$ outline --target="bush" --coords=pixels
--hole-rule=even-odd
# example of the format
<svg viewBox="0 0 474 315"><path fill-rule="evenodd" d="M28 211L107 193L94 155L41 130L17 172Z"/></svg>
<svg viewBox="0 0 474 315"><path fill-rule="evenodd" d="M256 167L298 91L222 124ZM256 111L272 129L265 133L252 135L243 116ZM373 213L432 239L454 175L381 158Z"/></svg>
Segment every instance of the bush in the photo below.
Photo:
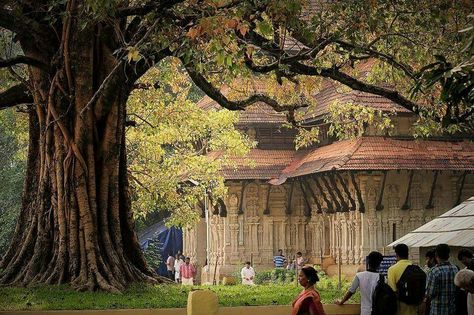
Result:
<svg viewBox="0 0 474 315"><path fill-rule="evenodd" d="M236 285L237 283L237 278L233 276L227 276L229 277L224 277L222 281L222 284L225 285Z"/></svg>
<svg viewBox="0 0 474 315"><path fill-rule="evenodd" d="M278 269L271 269L269 270L255 271L256 274L254 280L254 284L284 284L295 283L296 279L295 280L296 275L294 270ZM241 275L239 270L231 275L238 280L238 283L241 283Z"/></svg>

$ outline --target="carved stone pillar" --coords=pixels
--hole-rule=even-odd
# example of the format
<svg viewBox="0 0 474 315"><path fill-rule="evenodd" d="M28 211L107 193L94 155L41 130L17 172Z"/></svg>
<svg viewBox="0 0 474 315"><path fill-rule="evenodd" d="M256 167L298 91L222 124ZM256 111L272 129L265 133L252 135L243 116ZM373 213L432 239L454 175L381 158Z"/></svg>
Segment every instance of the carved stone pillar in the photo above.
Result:
<svg viewBox="0 0 474 315"><path fill-rule="evenodd" d="M362 260L362 253L361 255L362 249L362 233L361 226L362 226L361 222L361 218L362 214L359 211L355 212L354 227L354 232L355 230L354 237L354 260L356 264L361 264Z"/></svg>
<svg viewBox="0 0 474 315"><path fill-rule="evenodd" d="M244 232L245 228L244 227L244 219L243 215L238 215L237 219L238 229L238 246L244 246L244 241L245 237L244 236Z"/></svg>
<svg viewBox="0 0 474 315"><path fill-rule="evenodd" d="M356 181L358 182L359 188L361 192L362 198L366 208L365 213L361 213L361 257L365 256L370 250L370 239L368 219L369 215L368 215L367 192L367 176L356 175Z"/></svg>
<svg viewBox="0 0 474 315"><path fill-rule="evenodd" d="M281 242L281 248L283 248L285 254L289 251L290 247L289 245L290 243L289 236L290 234L288 221L288 217L286 217L282 222L282 227L283 235L279 235L282 237Z"/></svg>
<svg viewBox="0 0 474 315"><path fill-rule="evenodd" d="M262 257L264 263L271 263L273 255L273 218L269 216L265 216L263 219L263 230L264 228L263 239L264 244L263 247L263 253Z"/></svg>
<svg viewBox="0 0 474 315"><path fill-rule="evenodd" d="M260 222L260 218L258 216L254 216L252 217L248 217L247 220L248 229L249 241L249 247L247 247L254 255L259 253L258 238L258 227Z"/></svg>

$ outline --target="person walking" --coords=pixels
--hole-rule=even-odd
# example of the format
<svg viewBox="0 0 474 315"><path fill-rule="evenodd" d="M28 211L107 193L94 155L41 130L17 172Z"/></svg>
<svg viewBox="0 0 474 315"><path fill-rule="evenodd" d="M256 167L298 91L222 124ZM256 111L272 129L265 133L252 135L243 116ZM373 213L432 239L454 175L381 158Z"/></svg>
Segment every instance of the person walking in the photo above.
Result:
<svg viewBox="0 0 474 315"><path fill-rule="evenodd" d="M474 271L473 271L469 269L463 269L456 274L454 281L455 285L468 292L467 297L467 314L470 315L474 315Z"/></svg>
<svg viewBox="0 0 474 315"><path fill-rule="evenodd" d="M380 278L380 275L377 271L383 259L383 255L376 251L374 251L368 254L368 267L367 271L357 273L352 282L351 286L345 295L342 300L337 300L335 303L338 305L342 305L352 297L356 292L358 288L360 289L361 303L361 315L371 315L372 311L372 299L374 291Z"/></svg>
<svg viewBox="0 0 474 315"><path fill-rule="evenodd" d="M241 273L242 283L244 285L254 285L254 281L255 273L254 269L251 265L250 261L247 261L245 266L241 269Z"/></svg>
<svg viewBox="0 0 474 315"><path fill-rule="evenodd" d="M457 267L449 262L450 250L449 246L446 244L438 244L435 251L437 265L430 270L427 276L426 291L425 296L426 303L430 305L430 315L456 315L456 288L454 282L455 275L458 271Z"/></svg>
<svg viewBox="0 0 474 315"><path fill-rule="evenodd" d="M275 268L283 268L285 267L286 259L283 253L282 249L279 249L277 254L273 257L273 261Z"/></svg>
<svg viewBox="0 0 474 315"><path fill-rule="evenodd" d="M291 315L301 315L305 314L316 315L325 315L325 313L321 301L319 292L315 289L315 285L319 280L317 272L314 268L309 266L304 266L301 270L298 277L299 284L305 289L301 292L292 303L292 310Z"/></svg>
<svg viewBox="0 0 474 315"><path fill-rule="evenodd" d="M175 262L175 258L172 253L173 252L169 252L169 255L166 261L166 265L169 279L172 280L176 279L175 278L175 268L174 266Z"/></svg>
<svg viewBox="0 0 474 315"><path fill-rule="evenodd" d="M397 263L390 267L387 274L388 284L392 289L396 293L398 293L397 284L408 266L412 265L412 261L408 260L409 252L408 246L405 244L399 244L394 247ZM396 315L417 315L417 305L409 305L403 302L398 301L398 307Z"/></svg>
<svg viewBox="0 0 474 315"><path fill-rule="evenodd" d="M194 283L194 279L196 272L196 270L192 263L190 262L190 258L186 256L185 263L180 266L180 271L181 283L184 285L193 285Z"/></svg>

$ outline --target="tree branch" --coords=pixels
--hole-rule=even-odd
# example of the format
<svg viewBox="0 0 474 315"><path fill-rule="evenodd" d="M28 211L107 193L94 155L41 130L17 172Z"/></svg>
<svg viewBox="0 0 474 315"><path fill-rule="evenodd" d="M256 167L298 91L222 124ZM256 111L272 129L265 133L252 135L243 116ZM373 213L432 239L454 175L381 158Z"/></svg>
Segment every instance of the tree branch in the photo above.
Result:
<svg viewBox="0 0 474 315"><path fill-rule="evenodd" d="M117 16L121 17L134 16L142 16L154 11L160 12L159 11L171 8L171 7L184 1L185 0L172 0L158 1L150 1L142 6L137 6L122 8L117 11Z"/></svg>
<svg viewBox="0 0 474 315"><path fill-rule="evenodd" d="M321 69L309 66L299 63L293 63L289 66L291 70L299 74L315 76L320 76L330 78L347 86L355 90L370 93L376 95L382 96L388 99L410 111L420 115L420 105L408 99L396 91L364 82L353 77L343 72L336 68L321 68Z"/></svg>
<svg viewBox="0 0 474 315"><path fill-rule="evenodd" d="M12 66L20 64L24 64L36 67L44 70L48 70L48 66L40 61L30 57L24 56L18 56L8 59L0 59L0 68L3 68Z"/></svg>
<svg viewBox="0 0 474 315"><path fill-rule="evenodd" d="M22 84L17 85L13 86L1 93L0 94L0 110L2 109L9 108L14 106L33 102L33 98L29 93L29 91L26 86Z"/></svg>
<svg viewBox="0 0 474 315"><path fill-rule="evenodd" d="M393 57L386 54L378 51L371 48L366 47L352 44L341 40L335 40L334 42L338 44L347 51L360 50L364 52L370 56L381 60L386 62L396 68L402 71L409 77L414 80L416 80L413 70L409 65L402 63L398 61Z"/></svg>
<svg viewBox="0 0 474 315"><path fill-rule="evenodd" d="M282 105L277 101L265 95L261 94L255 94L243 100L235 101L231 101L216 88L203 76L192 66L188 64L185 67L190 77L197 86L210 97L215 101L225 108L232 110L243 110L248 106L258 102L262 102L272 107L276 112L292 111L296 108L309 106L304 104L298 105Z"/></svg>

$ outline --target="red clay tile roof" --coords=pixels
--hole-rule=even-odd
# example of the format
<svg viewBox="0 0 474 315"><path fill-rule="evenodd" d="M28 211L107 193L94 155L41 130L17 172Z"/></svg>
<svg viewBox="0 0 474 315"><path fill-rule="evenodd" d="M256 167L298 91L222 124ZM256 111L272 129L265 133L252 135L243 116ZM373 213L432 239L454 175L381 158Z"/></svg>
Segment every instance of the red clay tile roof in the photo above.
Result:
<svg viewBox="0 0 474 315"><path fill-rule="evenodd" d="M314 149L303 156L295 158L282 172L280 177L271 182L277 184L284 182L286 178L333 170L396 170L400 169L431 170L474 170L474 142L470 141L457 142L445 141L411 140L401 140L379 137L364 137L352 140L345 140Z"/></svg>
<svg viewBox="0 0 474 315"><path fill-rule="evenodd" d="M342 103L351 103L357 105L370 107L376 110L380 110L385 112L394 111L398 113L410 113L410 111L395 103L381 96L355 90L348 90L350 89L329 79L324 79L321 89L319 92L314 95L317 102L315 108L309 108L305 110L304 120L310 120L313 118L319 118L329 112L329 106L335 102L338 101Z"/></svg>
<svg viewBox="0 0 474 315"><path fill-rule="evenodd" d="M474 170L474 142L470 141L455 142L450 141L402 140L380 137L363 137L359 139L338 141L332 144L306 151L280 150L267 150L253 149L247 157L234 159L237 165L237 169L229 168L222 170L224 177L229 180L244 179L260 179L269 180L273 184L281 184L288 178L333 170L445 170Z"/></svg>
<svg viewBox="0 0 474 315"><path fill-rule="evenodd" d="M295 154L295 150L270 150L252 149L248 155L244 158L235 158L233 159L237 166L237 169L231 168L227 168L222 170L223 175L227 180L258 179L268 180L274 178L279 177L283 169L292 162Z"/></svg>

